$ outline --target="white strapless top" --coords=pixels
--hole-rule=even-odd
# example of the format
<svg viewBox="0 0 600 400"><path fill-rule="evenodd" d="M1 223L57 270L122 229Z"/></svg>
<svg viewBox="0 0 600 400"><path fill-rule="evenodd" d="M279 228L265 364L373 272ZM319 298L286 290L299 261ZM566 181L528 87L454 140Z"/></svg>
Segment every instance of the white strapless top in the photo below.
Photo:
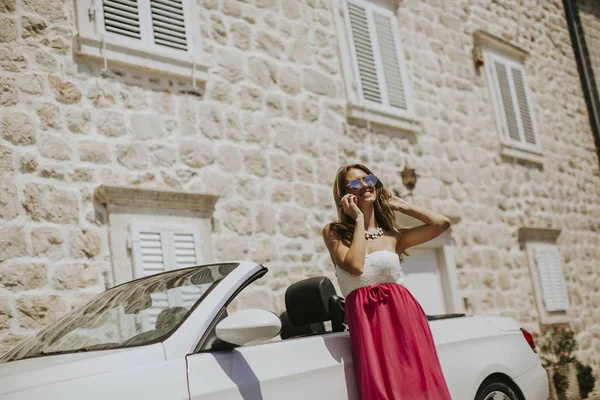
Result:
<svg viewBox="0 0 600 400"><path fill-rule="evenodd" d="M381 250L370 253L365 256L365 262L362 275L356 276L349 273L337 266L335 267L337 279L343 296L345 297L354 290L362 287L384 283L394 283L403 284L404 281L402 269L398 254L392 251L386 250Z"/></svg>

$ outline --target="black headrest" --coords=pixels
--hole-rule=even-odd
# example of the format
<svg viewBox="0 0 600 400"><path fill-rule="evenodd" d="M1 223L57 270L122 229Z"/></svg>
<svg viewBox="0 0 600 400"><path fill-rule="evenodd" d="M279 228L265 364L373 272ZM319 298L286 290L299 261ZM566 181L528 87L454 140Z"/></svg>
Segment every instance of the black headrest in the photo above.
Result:
<svg viewBox="0 0 600 400"><path fill-rule="evenodd" d="M282 322L282 328L280 333L281 339L285 340L289 338L294 337L308 336L318 334L322 334L326 333L325 323L321 322L315 323L313 324L300 326L298 327L291 323L289 319L287 311L285 311L280 315L280 319Z"/></svg>
<svg viewBox="0 0 600 400"><path fill-rule="evenodd" d="M285 294L285 300L286 308L290 322L297 327L330 320L329 305L329 301L332 296L336 295L336 291L332 282L326 277L318 277L308 278L295 283L288 287Z"/></svg>

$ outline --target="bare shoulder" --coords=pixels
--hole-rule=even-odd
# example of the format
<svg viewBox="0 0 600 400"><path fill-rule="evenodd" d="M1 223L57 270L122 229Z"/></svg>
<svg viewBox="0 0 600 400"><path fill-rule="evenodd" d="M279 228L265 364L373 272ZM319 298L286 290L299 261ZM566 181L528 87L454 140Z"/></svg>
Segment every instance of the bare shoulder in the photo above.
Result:
<svg viewBox="0 0 600 400"><path fill-rule="evenodd" d="M328 223L322 228L322 232L323 238L327 244L331 242L334 241L335 237L334 233L331 229L331 223Z"/></svg>

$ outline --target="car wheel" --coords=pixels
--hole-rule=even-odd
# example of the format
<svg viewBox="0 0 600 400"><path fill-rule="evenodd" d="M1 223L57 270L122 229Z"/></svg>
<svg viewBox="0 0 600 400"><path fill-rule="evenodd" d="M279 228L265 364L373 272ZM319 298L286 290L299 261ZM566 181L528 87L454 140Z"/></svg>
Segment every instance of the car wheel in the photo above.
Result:
<svg viewBox="0 0 600 400"><path fill-rule="evenodd" d="M502 382L488 382L483 385L480 389L476 397L476 400L519 400L519 398L511 388L511 387L506 384Z"/></svg>

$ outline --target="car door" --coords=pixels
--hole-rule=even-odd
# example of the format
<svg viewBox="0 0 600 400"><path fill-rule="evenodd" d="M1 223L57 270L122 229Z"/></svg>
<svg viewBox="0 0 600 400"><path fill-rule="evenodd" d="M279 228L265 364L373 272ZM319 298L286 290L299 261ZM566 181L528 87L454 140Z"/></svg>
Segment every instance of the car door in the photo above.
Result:
<svg viewBox="0 0 600 400"><path fill-rule="evenodd" d="M190 397L193 400L219 399L228 400L298 400L315 399L344 400L357 398L353 372L349 337L347 333L336 333L283 340L256 345L239 347L232 350L205 352L187 356Z"/></svg>
<svg viewBox="0 0 600 400"><path fill-rule="evenodd" d="M190 397L194 400L200 399L247 400L252 399L269 400L320 399L343 400L357 398L353 374L350 341L347 333L332 333L281 340L280 336L265 343L238 347L223 350L214 333L217 321L237 311L249 308L258 308L279 314L273 307L278 302L270 300L263 281L258 280L248 285L234 296L219 313L208 333L200 344L198 352L187 356Z"/></svg>

